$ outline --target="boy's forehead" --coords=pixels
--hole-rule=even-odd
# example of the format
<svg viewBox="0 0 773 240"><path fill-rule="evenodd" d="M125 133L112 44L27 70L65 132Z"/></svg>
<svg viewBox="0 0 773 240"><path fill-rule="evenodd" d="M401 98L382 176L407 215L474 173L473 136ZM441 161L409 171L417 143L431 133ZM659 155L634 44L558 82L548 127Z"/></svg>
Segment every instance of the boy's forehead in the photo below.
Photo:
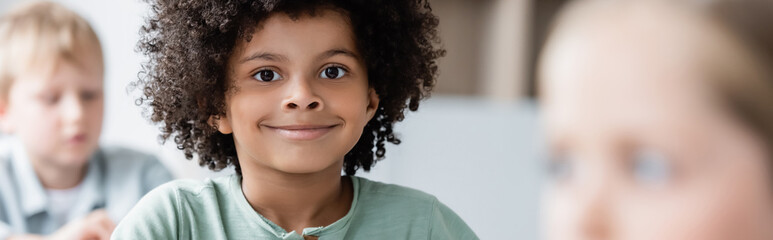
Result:
<svg viewBox="0 0 773 240"><path fill-rule="evenodd" d="M104 72L101 58L94 56L83 55L73 59L58 57L51 58L44 61L40 61L32 65L18 75L12 84L18 84L22 82L28 83L32 86L36 86L39 88L64 87L70 86L74 84L79 85L85 84L90 85L101 85L103 82Z"/></svg>
<svg viewBox="0 0 773 240"><path fill-rule="evenodd" d="M346 49L358 55L356 41L353 31L347 17L338 11L330 10L319 10L313 15L305 14L293 16L280 12L271 14L256 27L249 39L240 39L235 47L234 56L241 60L255 51L273 52L285 55L294 55L322 53L331 49Z"/></svg>
<svg viewBox="0 0 773 240"><path fill-rule="evenodd" d="M59 40L39 37L24 37L19 36L7 42L8 46L2 47L8 51L2 54L4 71L10 79L11 83L17 79L36 75L43 76L50 76L61 64L68 64L76 66L83 72L87 74L103 74L104 68L102 50L98 40L93 40L81 37L82 38L70 39L75 43L62 45Z"/></svg>
<svg viewBox="0 0 773 240"><path fill-rule="evenodd" d="M104 65L102 56L99 50L91 49L85 47L79 47L70 52L62 53L47 53L39 54L38 56L29 58L27 62L20 73L25 74L35 73L42 74L53 74L64 66L71 67L83 74L103 74L104 70Z"/></svg>

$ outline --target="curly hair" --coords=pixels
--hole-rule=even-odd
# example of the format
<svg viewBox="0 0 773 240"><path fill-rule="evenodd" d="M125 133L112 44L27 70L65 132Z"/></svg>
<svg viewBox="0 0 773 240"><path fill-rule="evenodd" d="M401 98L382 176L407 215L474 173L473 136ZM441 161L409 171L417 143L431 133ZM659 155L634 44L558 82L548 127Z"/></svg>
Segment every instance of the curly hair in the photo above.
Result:
<svg viewBox="0 0 773 240"><path fill-rule="evenodd" d="M132 86L141 88L143 95L137 99L136 105L144 106L146 117L161 126L159 140L163 143L171 138L188 159L198 156L199 164L217 172L233 164L238 175L241 171L232 135L220 133L209 121L210 117L224 116L226 105L225 98L228 90L227 61L237 42L243 40L250 41L251 34L271 13L284 13L296 19L302 14L313 16L315 11L324 8L340 11L348 16L356 39L356 43L366 63L369 84L379 96L380 103L374 117L367 123L358 142L344 157L344 173L353 176L359 168L369 171L375 162L385 157L385 142L399 144L400 140L393 132L393 124L404 119L405 108L416 112L421 100L429 96L437 77L436 59L445 55L445 50L436 46L440 43L437 33L438 21L427 0L233 0L217 1L195 0L150 0L152 13L140 31L141 39L137 49L148 57L148 61L143 63L139 78Z"/></svg>

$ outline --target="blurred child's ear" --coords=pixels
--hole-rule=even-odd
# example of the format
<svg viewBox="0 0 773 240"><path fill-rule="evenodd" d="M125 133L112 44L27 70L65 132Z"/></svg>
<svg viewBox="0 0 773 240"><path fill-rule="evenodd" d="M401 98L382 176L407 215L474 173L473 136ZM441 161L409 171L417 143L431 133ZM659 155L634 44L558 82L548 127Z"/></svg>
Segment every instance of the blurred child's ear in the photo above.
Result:
<svg viewBox="0 0 773 240"><path fill-rule="evenodd" d="M208 122L210 126L216 127L219 132L223 134L231 134L233 131L229 121L228 120L226 116L217 116L213 115L209 118Z"/></svg>
<svg viewBox="0 0 773 240"><path fill-rule="evenodd" d="M8 109L8 102L5 100L0 100L0 130L4 133L8 133L8 134L12 133L12 128L13 128L10 120L7 115Z"/></svg>
<svg viewBox="0 0 773 240"><path fill-rule="evenodd" d="M368 95L369 103L366 112L367 115L369 120L373 118L379 106L379 103L380 99L374 88L370 88L369 91L369 97Z"/></svg>

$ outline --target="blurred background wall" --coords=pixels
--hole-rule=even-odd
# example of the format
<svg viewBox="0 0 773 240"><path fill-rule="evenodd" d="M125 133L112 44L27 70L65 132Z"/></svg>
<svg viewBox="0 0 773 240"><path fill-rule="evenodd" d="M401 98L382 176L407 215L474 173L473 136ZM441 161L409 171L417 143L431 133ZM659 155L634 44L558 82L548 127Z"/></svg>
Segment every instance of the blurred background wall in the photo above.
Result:
<svg viewBox="0 0 773 240"><path fill-rule="evenodd" d="M432 0L431 4L440 21L440 35L449 54L439 62L440 76L431 99L423 103L418 112L409 113L405 121L396 127L404 142L398 146L389 145L386 159L376 165L371 173L357 173L375 180L413 187L435 195L459 214L482 239L538 239L539 187L542 171L542 150L535 105L531 97L534 93L533 74L531 70L549 18L563 0ZM139 29L148 13L147 6L141 0L55 0L78 12L91 22L102 41L106 64L105 89L106 99L105 120L101 142L105 145L123 145L156 154L179 178L202 178L230 174L232 170L213 173L184 158L173 144L159 145L157 127L148 122L134 102L139 92L126 89L129 83L136 80L143 57L135 52ZM26 0L0 0L0 11L5 12L9 7Z"/></svg>

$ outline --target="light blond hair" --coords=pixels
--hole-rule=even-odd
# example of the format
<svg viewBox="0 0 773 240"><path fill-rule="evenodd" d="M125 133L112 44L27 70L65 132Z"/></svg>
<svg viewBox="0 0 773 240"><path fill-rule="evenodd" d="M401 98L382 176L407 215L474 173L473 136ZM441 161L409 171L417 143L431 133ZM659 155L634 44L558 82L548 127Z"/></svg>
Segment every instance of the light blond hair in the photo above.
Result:
<svg viewBox="0 0 773 240"><path fill-rule="evenodd" d="M92 67L80 64L83 52L96 53L102 63L102 50L97 36L87 21L76 13L60 4L43 1L20 5L0 17L0 100L7 100L9 90L17 77L24 73L53 71L56 65L63 61L79 64L83 67Z"/></svg>

